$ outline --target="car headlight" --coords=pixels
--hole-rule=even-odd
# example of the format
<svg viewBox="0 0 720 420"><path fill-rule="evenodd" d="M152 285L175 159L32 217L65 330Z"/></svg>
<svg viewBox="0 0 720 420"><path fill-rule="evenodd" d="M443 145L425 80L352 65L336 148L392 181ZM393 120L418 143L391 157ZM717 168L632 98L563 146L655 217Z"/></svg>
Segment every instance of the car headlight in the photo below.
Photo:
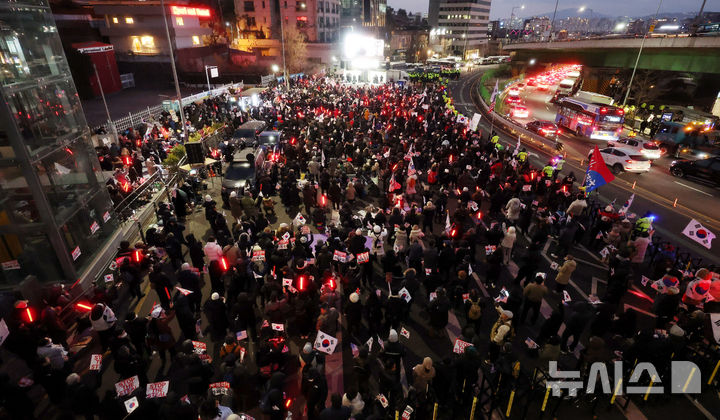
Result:
<svg viewBox="0 0 720 420"><path fill-rule="evenodd" d="M673 160L675 161L672 161L670 166L675 166L677 163L677 161Z"/></svg>

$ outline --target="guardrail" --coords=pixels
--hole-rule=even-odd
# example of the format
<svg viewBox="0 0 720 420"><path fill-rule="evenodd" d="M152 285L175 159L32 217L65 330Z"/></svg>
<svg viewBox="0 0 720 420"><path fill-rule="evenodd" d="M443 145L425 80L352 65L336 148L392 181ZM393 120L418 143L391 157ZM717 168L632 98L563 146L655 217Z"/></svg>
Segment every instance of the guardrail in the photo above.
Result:
<svg viewBox="0 0 720 420"><path fill-rule="evenodd" d="M152 107L146 107L146 109L133 113L129 113L127 116L111 121L117 130L124 130L135 126L148 120L157 119L165 109L161 103ZM219 88L216 88L209 91L205 91L182 98L182 104L185 106L193 102L199 101L209 97L213 97L221 95L225 93L230 89L237 89L241 90L245 87L243 82L238 82L225 85ZM106 123L93 127L93 132L104 128L107 132L111 132ZM176 104L177 100L172 100L171 103Z"/></svg>

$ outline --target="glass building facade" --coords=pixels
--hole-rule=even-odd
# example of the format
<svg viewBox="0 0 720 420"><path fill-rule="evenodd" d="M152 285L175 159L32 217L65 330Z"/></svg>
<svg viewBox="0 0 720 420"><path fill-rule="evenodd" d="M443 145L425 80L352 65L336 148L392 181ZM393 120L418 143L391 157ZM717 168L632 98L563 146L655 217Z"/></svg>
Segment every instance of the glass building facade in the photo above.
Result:
<svg viewBox="0 0 720 420"><path fill-rule="evenodd" d="M0 150L0 289L13 288L28 275L34 275L42 282L75 282L118 227L81 105L49 6L45 0L0 1Z"/></svg>

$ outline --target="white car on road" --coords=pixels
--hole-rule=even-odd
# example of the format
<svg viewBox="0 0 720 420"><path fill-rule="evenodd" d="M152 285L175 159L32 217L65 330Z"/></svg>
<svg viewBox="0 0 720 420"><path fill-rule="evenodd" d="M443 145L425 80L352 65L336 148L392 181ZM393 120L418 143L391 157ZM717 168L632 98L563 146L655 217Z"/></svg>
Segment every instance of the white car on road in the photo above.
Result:
<svg viewBox="0 0 720 420"><path fill-rule="evenodd" d="M638 173L647 172L650 170L650 160L643 155L632 149L616 147L608 147L600 150L601 156L608 167L616 174L624 171L629 172L634 172ZM593 152L591 151L588 156L589 160Z"/></svg>
<svg viewBox="0 0 720 420"><path fill-rule="evenodd" d="M616 141L608 141L608 146L616 146L625 149L631 149L638 153L639 153L652 160L656 160L663 156L659 146L655 142L648 140L636 138L622 138Z"/></svg>

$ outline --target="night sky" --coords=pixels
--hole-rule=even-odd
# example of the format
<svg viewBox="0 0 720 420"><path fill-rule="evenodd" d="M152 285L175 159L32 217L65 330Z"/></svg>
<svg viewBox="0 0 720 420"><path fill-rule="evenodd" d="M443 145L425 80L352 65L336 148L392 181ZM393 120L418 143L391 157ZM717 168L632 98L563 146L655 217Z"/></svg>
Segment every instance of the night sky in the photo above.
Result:
<svg viewBox="0 0 720 420"><path fill-rule="evenodd" d="M590 8L595 12L612 16L637 16L654 15L659 1L655 0L636 0L632 1L622 0L579 0L575 1L559 0L558 10L584 6ZM511 1L493 0L490 17L493 19L509 17L513 6L525 4L525 9L515 13L522 17L545 13L552 12L555 5L555 0L519 0ZM698 12L703 0L673 0L669 1L665 0L660 12ZM388 0L388 5L396 9L403 8L409 11L426 13L428 9L428 0ZM720 9L720 2L716 0L709 0L706 5L706 11L714 11Z"/></svg>

